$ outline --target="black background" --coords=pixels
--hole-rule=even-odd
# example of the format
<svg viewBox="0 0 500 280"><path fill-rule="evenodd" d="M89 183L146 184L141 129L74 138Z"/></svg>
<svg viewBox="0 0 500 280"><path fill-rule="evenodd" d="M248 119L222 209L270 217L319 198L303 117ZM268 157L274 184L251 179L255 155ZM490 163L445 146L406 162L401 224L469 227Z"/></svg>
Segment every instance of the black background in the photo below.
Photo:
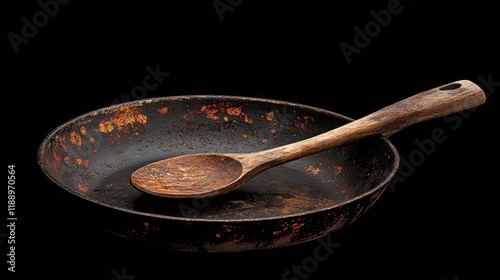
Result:
<svg viewBox="0 0 500 280"><path fill-rule="evenodd" d="M79 207L59 194L57 187L41 173L36 160L38 146L52 129L69 119L84 113L110 105L142 83L146 65L171 74L143 98L191 94L220 94L252 96L286 100L323 108L356 118L415 93L456 80L468 79L481 85L488 94L488 101L476 111L453 115L453 121L438 119L419 124L391 136L391 140L406 160L417 148L415 141L429 138L434 129L443 129L448 137L406 177L404 182L393 185L366 215L355 223L328 238L341 245L309 274L307 279L479 279L497 275L498 247L498 216L496 191L498 144L494 134L493 107L498 106L499 76L498 14L493 6L479 1L442 4L420 1L401 1L402 12L393 15L390 20L348 64L338 45L342 42L354 45L354 26L362 28L373 19L369 11L387 9L388 0L328 4L324 1L228 1L236 5L220 19L212 1L179 1L160 4L152 1L120 2L116 4L72 0L60 8L16 53L7 35L11 32L22 36L23 16L31 21L41 8L36 1L19 1L17 6L3 7L4 28L3 139L8 165L16 165L16 272L7 275L78 279L125 279L236 279L240 278L281 279L284 272L312 257L317 241L291 247L266 251L223 254L205 254L168 251L141 246L105 232ZM5 228L0 230L2 260L8 252Z"/></svg>

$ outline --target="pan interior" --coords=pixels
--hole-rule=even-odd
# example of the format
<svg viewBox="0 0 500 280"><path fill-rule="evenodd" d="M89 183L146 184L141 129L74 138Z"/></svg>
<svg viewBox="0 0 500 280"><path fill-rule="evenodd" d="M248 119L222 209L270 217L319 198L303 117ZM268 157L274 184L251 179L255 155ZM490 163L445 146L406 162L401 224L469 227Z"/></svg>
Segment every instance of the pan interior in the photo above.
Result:
<svg viewBox="0 0 500 280"><path fill-rule="evenodd" d="M224 96L182 96L151 99L112 106L75 118L57 128L44 140L39 150L39 162L42 169L54 182L69 192L89 201L117 209L142 214L186 219L225 220L265 219L318 211L338 205L346 201L363 195L383 185L397 169L397 152L389 141L382 137L373 137L278 166L263 172L236 190L213 198L183 199L172 199L157 197L139 191L130 184L130 175L138 168L161 159L186 154L206 152L228 153L237 152L249 152L271 148L311 137L349 122L348 118L331 112L303 105L271 100Z"/></svg>

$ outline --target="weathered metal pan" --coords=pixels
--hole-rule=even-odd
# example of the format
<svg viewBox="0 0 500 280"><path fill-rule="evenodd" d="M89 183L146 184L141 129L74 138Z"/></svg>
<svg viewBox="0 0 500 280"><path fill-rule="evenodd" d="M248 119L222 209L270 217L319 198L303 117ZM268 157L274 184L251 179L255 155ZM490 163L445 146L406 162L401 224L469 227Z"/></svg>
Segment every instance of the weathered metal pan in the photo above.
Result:
<svg viewBox="0 0 500 280"><path fill-rule="evenodd" d="M182 96L155 98L109 106L77 117L64 123L52 131L40 145L38 153L39 164L44 173L67 194L81 201L106 229L121 236L170 249L192 251L226 252L274 248L306 242L334 232L356 220L374 204L385 189L398 168L399 160L397 151L390 141L382 136L373 137L285 164L263 172L235 191L213 198L179 200L154 197L140 192L130 184L130 175L136 168L163 158L197 152L247 152L265 149L286 144L317 135L351 121L348 117L318 108L284 101L234 96Z"/></svg>

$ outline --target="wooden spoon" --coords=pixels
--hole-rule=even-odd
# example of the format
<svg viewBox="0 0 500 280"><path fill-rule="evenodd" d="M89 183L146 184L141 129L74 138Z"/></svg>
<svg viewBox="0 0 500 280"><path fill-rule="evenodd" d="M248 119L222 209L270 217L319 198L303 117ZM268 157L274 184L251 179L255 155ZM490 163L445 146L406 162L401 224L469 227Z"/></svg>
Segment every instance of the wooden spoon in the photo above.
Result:
<svg viewBox="0 0 500 280"><path fill-rule="evenodd" d="M131 175L131 182L134 187L146 193L170 198L211 197L232 191L250 179L263 171L275 166L374 135L382 135L387 137L413 124L475 107L484 103L486 99L484 92L475 84L467 80L461 80L425 91L388 106L366 116L329 131L310 138L282 146L266 150L248 153L203 153L184 155L154 162L138 169Z"/></svg>

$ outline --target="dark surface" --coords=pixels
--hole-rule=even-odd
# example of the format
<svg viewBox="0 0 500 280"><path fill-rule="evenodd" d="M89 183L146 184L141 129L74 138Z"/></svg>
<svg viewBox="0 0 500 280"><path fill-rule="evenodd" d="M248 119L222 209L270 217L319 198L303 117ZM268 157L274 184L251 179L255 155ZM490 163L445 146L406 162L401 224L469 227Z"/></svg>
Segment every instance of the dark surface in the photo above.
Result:
<svg viewBox="0 0 500 280"><path fill-rule="evenodd" d="M205 278L231 279L246 277L266 279L482 279L495 274L495 256L498 251L498 199L494 194L498 148L493 111L498 106L499 76L499 46L495 38L498 32L497 14L493 4L452 2L441 6L420 1L401 1L402 11L395 15L348 64L338 45L342 42L354 45L355 26L362 28L374 18L369 11L385 9L390 1L342 4L328 8L321 3L270 3L262 1L243 1L220 20L211 1L163 5L143 3L113 5L69 1L15 53L6 35L10 32L22 34L23 16L30 20L41 8L34 0L21 5L4 8L4 97L4 135L7 139L7 164L16 164L16 276L46 275L76 279L170 279L179 274L186 279ZM187 94L228 94L281 99L322 108L357 118L395 101L429 88L460 79L469 79L483 86L488 95L486 103L480 109L417 125L390 137L404 159L398 179L366 215L342 231L324 239L292 247L262 252L214 255L172 252L143 246L104 232L76 201L61 196L57 187L43 175L36 163L37 149L44 137L58 125L78 115L122 101L122 94L129 95L129 99ZM161 84L149 79L149 91L130 96L133 87L143 84L147 66L170 74L157 77ZM2 264L8 251L4 228L0 233Z"/></svg>

